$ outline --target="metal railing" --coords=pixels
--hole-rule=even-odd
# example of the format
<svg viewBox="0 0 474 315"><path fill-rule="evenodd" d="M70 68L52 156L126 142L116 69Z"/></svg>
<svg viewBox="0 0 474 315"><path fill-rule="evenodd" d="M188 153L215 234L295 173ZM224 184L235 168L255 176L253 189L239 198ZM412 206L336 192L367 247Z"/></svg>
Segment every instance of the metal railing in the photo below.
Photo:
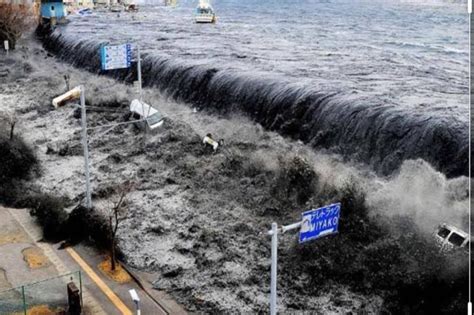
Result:
<svg viewBox="0 0 474 315"><path fill-rule="evenodd" d="M52 313L57 313L66 312L68 307L68 295L67 284L73 282L79 289L81 300L82 302L82 279L80 271L74 272L47 279L6 290L0 292L0 315L15 314L41 313L41 311L49 311Z"/></svg>

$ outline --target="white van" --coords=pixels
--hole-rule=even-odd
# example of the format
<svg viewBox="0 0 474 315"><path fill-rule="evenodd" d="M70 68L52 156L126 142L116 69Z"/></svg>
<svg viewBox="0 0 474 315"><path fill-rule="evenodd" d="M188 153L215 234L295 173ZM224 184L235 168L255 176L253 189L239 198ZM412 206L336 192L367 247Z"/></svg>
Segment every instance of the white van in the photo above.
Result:
<svg viewBox="0 0 474 315"><path fill-rule="evenodd" d="M463 249L468 251L469 245L469 234L453 226L444 223L439 225L436 231L435 236L437 244L440 246L441 250L447 252L456 249Z"/></svg>
<svg viewBox="0 0 474 315"><path fill-rule="evenodd" d="M146 119L147 124L150 129L154 129L163 125L163 117L158 110L147 104L136 99L134 99L130 105L130 112L132 113L132 117L137 120L142 119Z"/></svg>

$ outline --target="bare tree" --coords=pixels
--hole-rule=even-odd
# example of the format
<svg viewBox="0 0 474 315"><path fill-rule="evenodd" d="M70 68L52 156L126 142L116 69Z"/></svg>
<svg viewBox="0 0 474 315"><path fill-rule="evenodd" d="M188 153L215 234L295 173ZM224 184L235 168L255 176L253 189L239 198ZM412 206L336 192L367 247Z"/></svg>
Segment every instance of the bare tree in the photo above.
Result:
<svg viewBox="0 0 474 315"><path fill-rule="evenodd" d="M10 128L10 140L12 140L14 136L14 130L15 126L18 121L16 114L14 111L8 111L4 110L6 111L0 111L0 120L2 120L8 124Z"/></svg>
<svg viewBox="0 0 474 315"><path fill-rule="evenodd" d="M132 188L132 184L127 182L118 188L118 201L114 202L108 213L109 224L110 240L111 271L115 271L117 259L116 258L116 249L115 251L116 243L116 237L120 222L126 218L127 209L127 205L126 196L130 192Z"/></svg>
<svg viewBox="0 0 474 315"><path fill-rule="evenodd" d="M16 41L21 37L22 33L26 31L32 27L34 20L33 13L31 9L25 6L8 3L0 3L0 38L1 42L8 40L11 49L15 49Z"/></svg>

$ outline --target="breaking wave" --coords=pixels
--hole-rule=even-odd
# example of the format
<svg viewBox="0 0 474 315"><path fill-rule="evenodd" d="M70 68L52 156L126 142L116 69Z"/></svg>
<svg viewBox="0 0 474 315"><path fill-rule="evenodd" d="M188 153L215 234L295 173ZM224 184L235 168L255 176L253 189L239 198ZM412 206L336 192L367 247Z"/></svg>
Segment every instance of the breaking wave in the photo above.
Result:
<svg viewBox="0 0 474 315"><path fill-rule="evenodd" d="M465 121L451 117L444 117L418 112L376 99L347 93L321 91L310 85L288 82L283 79L276 79L266 74L252 74L210 66L198 65L153 54L144 54L142 68L144 85L158 88L169 96L176 100L191 103L198 107L224 114L235 111L243 112L267 129L301 141L317 149L326 149L372 166L374 170L383 175L390 174L399 168L405 160L420 158L428 162L449 177L468 175L468 128ZM44 46L62 59L92 72L100 74L99 42L92 40L80 40L62 34L59 28L53 31L38 30L44 37ZM132 70L116 70L107 72L114 77L131 83L136 76L136 71L132 66Z"/></svg>

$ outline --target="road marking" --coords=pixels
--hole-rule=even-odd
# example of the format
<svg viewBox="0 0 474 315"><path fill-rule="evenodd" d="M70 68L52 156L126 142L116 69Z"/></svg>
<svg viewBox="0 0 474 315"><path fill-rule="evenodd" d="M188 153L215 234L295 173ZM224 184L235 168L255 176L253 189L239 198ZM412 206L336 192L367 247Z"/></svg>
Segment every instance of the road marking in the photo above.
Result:
<svg viewBox="0 0 474 315"><path fill-rule="evenodd" d="M87 274L97 285L102 291L106 295L122 314L127 315L134 315L130 310L120 299L105 283L92 269L79 255L76 251L69 247L65 249L70 255L80 266Z"/></svg>

